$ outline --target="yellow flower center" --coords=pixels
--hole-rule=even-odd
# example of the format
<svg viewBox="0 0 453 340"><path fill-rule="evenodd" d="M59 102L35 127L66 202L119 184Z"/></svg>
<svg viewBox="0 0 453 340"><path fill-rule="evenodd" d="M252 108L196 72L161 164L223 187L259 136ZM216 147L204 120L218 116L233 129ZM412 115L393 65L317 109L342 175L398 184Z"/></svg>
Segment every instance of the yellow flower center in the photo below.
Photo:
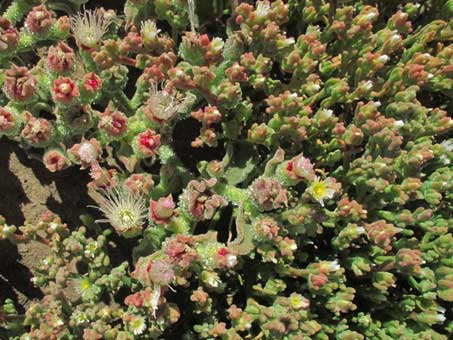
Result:
<svg viewBox="0 0 453 340"><path fill-rule="evenodd" d="M318 182L314 184L313 185L312 190L315 197L317 199L324 197L327 193L327 185L323 182Z"/></svg>

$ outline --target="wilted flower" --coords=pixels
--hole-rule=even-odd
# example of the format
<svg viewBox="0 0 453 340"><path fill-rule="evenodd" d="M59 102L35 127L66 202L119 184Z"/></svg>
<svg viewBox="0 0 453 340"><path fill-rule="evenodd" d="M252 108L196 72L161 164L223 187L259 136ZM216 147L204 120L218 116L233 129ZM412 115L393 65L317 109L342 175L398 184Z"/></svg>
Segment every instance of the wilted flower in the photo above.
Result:
<svg viewBox="0 0 453 340"><path fill-rule="evenodd" d="M80 12L70 18L71 29L79 47L86 50L90 50L96 48L101 41L104 35L112 22L112 19L104 15L103 11L99 10L84 10L84 13Z"/></svg>
<svg viewBox="0 0 453 340"><path fill-rule="evenodd" d="M213 193L211 190L218 181L214 178L198 181L193 180L189 182L182 196L182 201L191 217L197 220L204 220L213 218L218 209L227 205L227 201L221 196Z"/></svg>
<svg viewBox="0 0 453 340"><path fill-rule="evenodd" d="M55 149L51 149L46 152L43 156L43 162L45 166L48 170L52 172L61 171L67 164L66 156L65 155L62 151Z"/></svg>
<svg viewBox="0 0 453 340"><path fill-rule="evenodd" d="M25 25L30 32L37 34L42 33L48 30L52 24L52 16L51 12L46 9L44 5L40 5L33 8L28 14L25 20Z"/></svg>
<svg viewBox="0 0 453 340"><path fill-rule="evenodd" d="M287 190L282 187L278 179L274 178L261 177L256 180L252 183L250 191L253 199L259 208L265 211L268 211L280 208L287 205L288 199L287 194Z"/></svg>
<svg viewBox="0 0 453 340"><path fill-rule="evenodd" d="M315 180L315 175L314 168L312 164L309 159L300 154L288 162L286 167L287 175L294 179L300 179L298 180L304 179L310 181Z"/></svg>
<svg viewBox="0 0 453 340"><path fill-rule="evenodd" d="M21 137L25 139L29 143L37 147L43 147L49 144L54 133L54 128L50 121L44 118L37 118L33 116L28 112L25 113L26 119L26 124L23 129L21 133Z"/></svg>
<svg viewBox="0 0 453 340"><path fill-rule="evenodd" d="M20 127L22 120L18 114L12 110L6 107L7 108L0 107L0 135L16 135Z"/></svg>
<svg viewBox="0 0 453 340"><path fill-rule="evenodd" d="M69 150L69 154L73 157L76 162L81 164L83 169L86 168L100 160L102 155L102 149L100 144L94 137L89 140L82 138L81 143L74 144Z"/></svg>
<svg viewBox="0 0 453 340"><path fill-rule="evenodd" d="M116 187L101 191L101 195L96 208L102 212L106 218L95 222L108 223L112 225L112 226L118 234L124 237L129 238L137 236L142 231L147 215L147 211L144 198L140 195L138 196L123 187Z"/></svg>
<svg viewBox="0 0 453 340"><path fill-rule="evenodd" d="M9 67L11 68L5 71L5 78L3 86L3 90L9 99L21 102L22 101L26 101L31 99L35 93L37 88L37 83L36 79L30 72L27 67L20 67L13 64Z"/></svg>
<svg viewBox="0 0 453 340"><path fill-rule="evenodd" d="M141 193L141 194L148 195L150 192L154 184L154 182L151 174L143 173L139 173L137 174L133 174L127 178L124 182L124 186L130 190L135 194L137 195Z"/></svg>
<svg viewBox="0 0 453 340"><path fill-rule="evenodd" d="M48 51L47 60L47 66L51 71L56 72L68 72L72 70L75 62L75 58L74 51L65 43L60 41L56 46L51 46Z"/></svg>

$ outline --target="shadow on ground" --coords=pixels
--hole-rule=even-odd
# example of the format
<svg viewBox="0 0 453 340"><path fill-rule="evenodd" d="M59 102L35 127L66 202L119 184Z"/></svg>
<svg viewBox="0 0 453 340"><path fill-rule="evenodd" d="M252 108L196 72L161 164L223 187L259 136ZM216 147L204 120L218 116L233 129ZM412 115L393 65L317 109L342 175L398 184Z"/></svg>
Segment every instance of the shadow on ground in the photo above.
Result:
<svg viewBox="0 0 453 340"><path fill-rule="evenodd" d="M4 216L8 224L19 226L26 220L35 223L44 212L50 210L59 215L65 223L72 228L76 228L81 224L79 218L80 214L88 212L86 206L93 203L86 193L86 183L91 179L86 171L80 171L76 166L56 174L50 173L39 160L30 159L15 143L3 138L0 142L0 215ZM23 312L23 307L27 305L30 300L42 297L41 291L35 288L30 281L33 270L37 264L47 253L47 247L37 242L30 242L25 244L13 245L7 241L0 241L0 257L3 263L0 267L0 304L7 298L13 299L19 311Z"/></svg>

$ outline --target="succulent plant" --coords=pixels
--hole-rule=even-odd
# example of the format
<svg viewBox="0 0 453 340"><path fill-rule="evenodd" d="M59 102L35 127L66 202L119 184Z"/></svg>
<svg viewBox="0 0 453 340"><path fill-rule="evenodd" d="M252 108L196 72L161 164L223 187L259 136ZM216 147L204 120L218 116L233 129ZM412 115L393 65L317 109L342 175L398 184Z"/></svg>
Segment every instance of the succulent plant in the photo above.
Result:
<svg viewBox="0 0 453 340"><path fill-rule="evenodd" d="M33 283L43 291L45 297L31 303L21 315L11 299L0 302L0 337L15 339L292 339L450 339L453 335L453 166L452 112L453 82L453 4L452 0L390 1L264 0L260 1L140 0L119 1L116 11L104 9L95 0L10 1L0 20L0 136L15 141L29 153L39 156L51 174L75 165L91 175L87 190L106 219L83 216L84 227L70 228L51 212L18 228L0 217L0 242L41 242L51 249L34 274Z"/></svg>

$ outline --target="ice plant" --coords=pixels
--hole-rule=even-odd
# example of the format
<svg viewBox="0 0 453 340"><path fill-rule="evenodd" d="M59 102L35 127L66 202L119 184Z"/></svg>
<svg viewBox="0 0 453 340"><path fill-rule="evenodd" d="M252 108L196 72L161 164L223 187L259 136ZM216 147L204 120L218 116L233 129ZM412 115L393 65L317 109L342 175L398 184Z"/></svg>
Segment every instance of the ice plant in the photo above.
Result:
<svg viewBox="0 0 453 340"><path fill-rule="evenodd" d="M255 1L147 0L110 1L108 11L92 0L8 0L0 17L0 136L46 166L49 184L60 170L65 180L73 181L72 171L81 171L87 183L73 183L97 202L97 210L80 210L80 228L69 227L53 212L15 227L0 215L0 242L26 243L17 248L26 263L34 263L31 282L44 294L24 306L7 292L0 294L0 338L16 340L63 339L275 339L422 339L445 340L452 338L453 267L452 198L453 186L452 91L453 85L452 0L400 1L259 0ZM84 192L74 199L58 185L63 206L72 199L83 205ZM9 276L16 256L4 256L8 270L0 272ZM41 242L43 252L21 252ZM11 285L27 279L18 273ZM37 254L39 261L29 261L30 254ZM14 205L4 189L5 200Z"/></svg>
<svg viewBox="0 0 453 340"><path fill-rule="evenodd" d="M315 176L313 181L310 185L307 190L313 198L314 200L318 201L321 206L324 206L324 200L333 198L335 194L335 190L332 186L332 179L328 178L322 181L318 176Z"/></svg>
<svg viewBox="0 0 453 340"><path fill-rule="evenodd" d="M144 226L147 215L145 201L143 196L134 194L130 191L122 187L119 188L116 187L102 191L98 201L97 209L102 212L105 217L105 219L96 220L100 223L109 223L119 235L129 238L134 237L140 234Z"/></svg>
<svg viewBox="0 0 453 340"><path fill-rule="evenodd" d="M85 10L70 17L71 28L77 43L82 50L90 50L97 47L106 33L112 21L110 18L105 16L102 10Z"/></svg>

